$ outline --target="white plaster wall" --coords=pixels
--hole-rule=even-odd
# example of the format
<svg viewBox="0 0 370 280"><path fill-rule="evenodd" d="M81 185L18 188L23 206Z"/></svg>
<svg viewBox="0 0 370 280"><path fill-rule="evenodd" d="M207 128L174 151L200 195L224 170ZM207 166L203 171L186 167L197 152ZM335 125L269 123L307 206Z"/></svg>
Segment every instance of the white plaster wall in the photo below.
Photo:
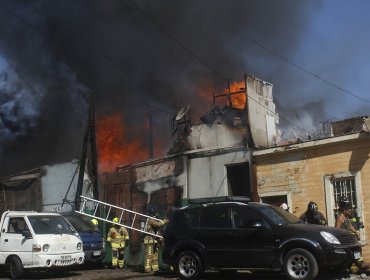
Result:
<svg viewBox="0 0 370 280"><path fill-rule="evenodd" d="M45 171L45 175L41 179L42 197L43 211L56 211L61 212L72 211L72 205L67 203L63 205L61 209L61 205L71 183L71 185L67 198L68 201L74 202L78 179L78 171L73 180L72 185L71 182L74 174L78 165L78 160L74 160L70 162L62 163L48 166L44 166L41 168ZM85 185L81 194L88 197L92 197L92 188L88 189L88 191ZM88 179L89 179L86 175L84 179L84 185L88 184Z"/></svg>
<svg viewBox="0 0 370 280"><path fill-rule="evenodd" d="M214 123L211 127L204 124L193 126L191 128L191 133L188 138L190 145L192 150L205 148L226 147L234 146L240 144L243 140L243 139L247 134L247 129L244 127L236 127L232 128L222 123L218 125Z"/></svg>
<svg viewBox="0 0 370 280"><path fill-rule="evenodd" d="M189 160L189 164L188 177L189 197L184 197L189 199L206 197L223 196L228 195L228 191L226 173L226 165L248 162L248 151L239 151L225 154L212 156L210 157L194 158Z"/></svg>
<svg viewBox="0 0 370 280"><path fill-rule="evenodd" d="M246 81L247 86L248 106L247 105L249 122L253 140L255 145L261 147L271 147L275 145L279 139L279 132L276 125L279 120L278 114L275 111L275 105L273 101L272 91L273 85L256 78L248 74Z"/></svg>

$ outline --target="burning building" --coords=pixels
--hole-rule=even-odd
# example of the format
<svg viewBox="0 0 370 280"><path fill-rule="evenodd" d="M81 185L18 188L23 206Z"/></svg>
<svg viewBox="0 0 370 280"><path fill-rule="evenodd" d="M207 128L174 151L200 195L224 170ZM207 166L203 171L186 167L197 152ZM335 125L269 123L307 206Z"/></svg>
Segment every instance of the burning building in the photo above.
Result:
<svg viewBox="0 0 370 280"><path fill-rule="evenodd" d="M279 132L277 128L278 120L272 95L272 84L261 80L251 75L246 75L244 82L235 86L230 86L227 92L213 96L214 100L224 98L227 104L222 107L215 105L209 112L202 116L200 124L193 125L189 116L189 107L182 108L172 119L172 133L174 140L168 156L125 166L118 166L116 172L104 174L101 186L101 193L105 194L106 201L112 204L131 206L118 198L127 199L126 195L134 190L143 194L145 203L153 203L156 192L165 192L169 189L177 189L175 197L182 201L171 201L170 204L181 205L188 199L210 196L241 195L249 195L253 197L255 192L252 187L251 151L256 147L265 148L276 146L279 139ZM133 209L141 212L145 209ZM163 211L167 208L162 205ZM161 205L164 200L160 199Z"/></svg>
<svg viewBox="0 0 370 280"><path fill-rule="evenodd" d="M277 128L278 118L272 96L272 84L261 80L251 75L246 75L244 82L235 87L230 86L225 93L213 96L214 100L222 99L226 100L226 105L222 106L215 105L209 112L202 116L200 124L193 125L189 113L189 107L185 105L172 119L172 128L173 144L168 155L164 157L141 162L129 165L118 166L115 172L101 174L99 194L102 201L138 212L145 213L148 204L154 205L162 217L169 216L174 208L186 205L189 199L205 197L230 196L249 196L253 199L257 199L257 193L253 183L252 152L255 147L266 148L275 146L279 140L279 132ZM135 263L140 249L139 235L132 232L131 262ZM128 215L125 220L133 220Z"/></svg>

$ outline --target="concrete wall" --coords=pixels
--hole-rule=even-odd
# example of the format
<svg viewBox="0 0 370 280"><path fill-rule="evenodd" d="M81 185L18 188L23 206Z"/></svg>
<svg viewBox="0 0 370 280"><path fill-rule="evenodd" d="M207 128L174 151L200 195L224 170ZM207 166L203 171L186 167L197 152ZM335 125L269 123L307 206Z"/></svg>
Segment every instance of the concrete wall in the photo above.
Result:
<svg viewBox="0 0 370 280"><path fill-rule="evenodd" d="M71 211L74 204L76 189L77 189L78 175L79 170L75 175L78 164L77 160L70 161L72 162L61 163L42 167L43 171L43 176L41 177L42 199L42 211L51 211L64 212ZM93 197L93 192L92 188L86 189L90 182L89 177L85 174L84 181L84 186L81 194L88 197ZM66 203L62 206L62 202L66 196Z"/></svg>
<svg viewBox="0 0 370 280"><path fill-rule="evenodd" d="M119 169L117 173L109 173L110 181L116 184L129 181L138 190L148 194L148 203L150 199L150 194L156 191L172 187L178 187L182 189L182 199L185 201L189 199L205 197L222 196L229 195L228 190L228 183L227 179L226 166L241 163L249 162L250 153L241 147L230 149L232 148L223 149L211 149L197 150L185 153L177 157L153 161ZM131 174L128 180L123 179ZM127 172L127 176L122 174ZM131 168L131 172L127 171ZM116 179L121 176L123 178Z"/></svg>
<svg viewBox="0 0 370 280"><path fill-rule="evenodd" d="M242 144L243 140L249 137L247 128L242 126L238 126L234 127L221 123L217 124L215 123L211 126L204 124L197 125L191 127L191 132L188 138L189 143L192 150L201 149L207 149L219 147L230 147Z"/></svg>
<svg viewBox="0 0 370 280"><path fill-rule="evenodd" d="M370 138L368 134L355 134L355 135L339 137L334 139L322 140L305 144L293 146L262 152L255 153L253 158L256 175L257 191L260 196L287 195L291 212L299 217L305 210L309 201L315 201L318 205L319 209L329 220L329 224L334 225L333 211L329 192L331 179L350 176L355 176L359 201L358 206L366 228L362 232L362 242L369 243L370 229L370 163L369 159L370 149ZM366 244L363 250L366 259L370 260L370 245Z"/></svg>
<svg viewBox="0 0 370 280"><path fill-rule="evenodd" d="M247 103L248 116L250 128L254 144L258 147L263 147L267 148L275 145L279 142L280 138L279 132L276 125L279 123L279 119L278 115L275 111L275 105L273 101L272 89L273 85L267 82L261 80L249 74L246 78L246 83L247 87L246 92L248 98Z"/></svg>
<svg viewBox="0 0 370 280"><path fill-rule="evenodd" d="M206 197L223 196L229 195L228 190L228 185L226 169L226 165L236 164L238 163L249 162L249 153L246 151L236 151L212 156L196 157L189 158L188 169L188 194L184 193L184 199L190 199Z"/></svg>

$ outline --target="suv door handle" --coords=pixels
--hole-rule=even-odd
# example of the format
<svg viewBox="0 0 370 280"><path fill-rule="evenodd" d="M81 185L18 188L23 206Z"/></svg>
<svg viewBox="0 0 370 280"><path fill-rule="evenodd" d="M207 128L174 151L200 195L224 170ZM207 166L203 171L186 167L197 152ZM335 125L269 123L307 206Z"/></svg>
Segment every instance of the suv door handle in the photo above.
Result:
<svg viewBox="0 0 370 280"><path fill-rule="evenodd" d="M8 242L8 239L5 239L4 242Z"/></svg>

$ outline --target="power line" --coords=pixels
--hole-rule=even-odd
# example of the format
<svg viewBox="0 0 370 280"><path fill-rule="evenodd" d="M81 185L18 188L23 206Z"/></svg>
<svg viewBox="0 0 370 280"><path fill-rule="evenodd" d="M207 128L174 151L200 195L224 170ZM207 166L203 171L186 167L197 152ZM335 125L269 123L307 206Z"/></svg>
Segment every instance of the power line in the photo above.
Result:
<svg viewBox="0 0 370 280"><path fill-rule="evenodd" d="M214 69L199 56L194 53L191 49L186 46L156 21L155 21L153 17L149 16L143 9L130 0L127 1L131 3L132 7L133 6L145 16L149 21L166 35L170 38L185 50L189 55L193 57L209 70L214 73L218 76L225 80L227 80L221 73Z"/></svg>
<svg viewBox="0 0 370 280"><path fill-rule="evenodd" d="M225 80L227 80L222 74L215 70L201 59L198 55L194 54L191 50L182 43L174 36L159 24L142 9L137 5L130 0L127 0L135 7L148 19L159 29L165 34L178 44L189 54L210 70ZM262 104L248 95L246 96L254 101L266 110L274 114L277 114L269 109ZM281 118L293 126L309 134L309 132L305 130L294 124L288 120L283 118Z"/></svg>
<svg viewBox="0 0 370 280"><path fill-rule="evenodd" d="M223 79L226 80L226 78L219 72L214 69L203 60L190 49L181 42L173 35L166 30L165 28L155 21L153 17L151 17L141 8L130 0L128 2L137 9L155 26L185 50L189 55L193 57L212 72L216 74ZM106 55L99 50L95 48L91 48L91 45L84 42L83 43L87 45L87 47L91 49L99 55L100 55L108 61L114 66L126 75L127 75L127 71L121 67L118 63L116 63L107 55ZM22 18L8 8L4 6L4 5L0 3L0 7L6 10L12 15L18 19L24 24L29 27L42 36L44 35ZM266 110L274 114L277 114L259 102L248 95L246 96L251 99L261 106ZM279 117L283 120L295 127L307 133L310 133L304 129L303 129L286 119ZM69 30L73 31L74 29L66 24L59 18L60 22L66 26L67 26ZM268 49L265 50L268 51Z"/></svg>
<svg viewBox="0 0 370 280"><path fill-rule="evenodd" d="M243 35L242 37L246 38L246 39L262 49L267 52L289 64L306 73L312 76L333 87L346 94L365 102L370 103L370 100L363 98L360 96L333 83L317 74L314 73L306 68L291 60L283 56L276 52L271 50L261 43L247 35ZM215 15L208 12L213 18L222 20L224 19L220 17ZM221 22L218 20L214 21L217 22ZM226 25L221 25L223 26L227 25L225 24Z"/></svg>

